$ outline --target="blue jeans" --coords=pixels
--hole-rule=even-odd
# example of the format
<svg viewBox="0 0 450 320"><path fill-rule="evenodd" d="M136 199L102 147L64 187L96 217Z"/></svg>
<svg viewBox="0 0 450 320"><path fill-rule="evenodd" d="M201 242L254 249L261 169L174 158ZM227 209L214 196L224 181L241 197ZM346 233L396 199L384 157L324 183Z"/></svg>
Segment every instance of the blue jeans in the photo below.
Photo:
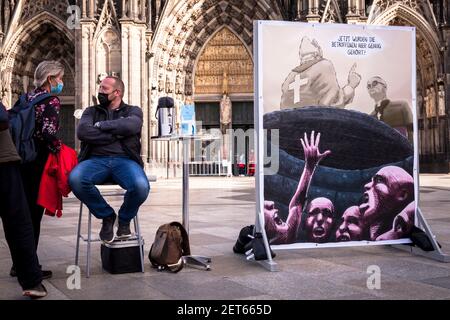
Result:
<svg viewBox="0 0 450 320"><path fill-rule="evenodd" d="M95 185L100 185L106 182L113 182L119 184L122 188L126 190L124 201L119 211L119 222L128 223L135 217L141 204L146 200L150 189L149 183L145 173L141 167L134 161L124 156L93 156L77 165L70 174L69 183L75 196L86 205L94 216L100 219L110 216L115 213L113 208L106 202Z"/></svg>

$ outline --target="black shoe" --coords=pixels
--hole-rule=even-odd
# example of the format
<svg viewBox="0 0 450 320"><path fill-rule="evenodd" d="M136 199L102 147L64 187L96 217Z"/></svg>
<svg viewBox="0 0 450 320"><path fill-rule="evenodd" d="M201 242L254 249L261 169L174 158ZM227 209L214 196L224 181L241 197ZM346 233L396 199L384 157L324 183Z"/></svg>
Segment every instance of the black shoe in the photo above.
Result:
<svg viewBox="0 0 450 320"><path fill-rule="evenodd" d="M38 299L47 296L47 290L41 283L36 286L32 288L23 290L23 296L26 296L31 298L32 299Z"/></svg>
<svg viewBox="0 0 450 320"><path fill-rule="evenodd" d="M48 270L42 270L42 279L48 279L52 277L52 271ZM10 275L11 277L15 277L17 276L17 272L16 271L15 266L12 266L10 271Z"/></svg>
<svg viewBox="0 0 450 320"><path fill-rule="evenodd" d="M234 246L233 247L233 252L236 253L241 254L245 254L246 250L245 249L246 245L253 239L254 225L250 225L241 229L237 240Z"/></svg>
<svg viewBox="0 0 450 320"><path fill-rule="evenodd" d="M131 223L123 223L119 222L119 224L117 232L117 238L121 239L126 239L130 237L131 237L130 224Z"/></svg>
<svg viewBox="0 0 450 320"><path fill-rule="evenodd" d="M116 219L116 215L114 214L110 216L103 219L102 227L100 232L99 235L101 240L106 243L112 243L114 240L114 224Z"/></svg>
<svg viewBox="0 0 450 320"><path fill-rule="evenodd" d="M52 271L48 270L42 270L42 279L47 279L51 278L53 274L52 275Z"/></svg>
<svg viewBox="0 0 450 320"><path fill-rule="evenodd" d="M10 270L10 276L13 277L17 277L17 275L16 270L14 266L12 266Z"/></svg>

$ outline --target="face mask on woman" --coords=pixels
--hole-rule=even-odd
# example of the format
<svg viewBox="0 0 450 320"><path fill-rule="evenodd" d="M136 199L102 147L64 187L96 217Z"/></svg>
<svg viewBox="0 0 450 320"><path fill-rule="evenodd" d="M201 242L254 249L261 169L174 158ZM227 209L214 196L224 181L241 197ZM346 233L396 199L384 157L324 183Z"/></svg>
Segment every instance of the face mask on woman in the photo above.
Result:
<svg viewBox="0 0 450 320"><path fill-rule="evenodd" d="M50 87L51 87L50 93L58 94L61 93L62 90L64 85L62 82L57 82L57 84L58 85L54 86L50 83Z"/></svg>

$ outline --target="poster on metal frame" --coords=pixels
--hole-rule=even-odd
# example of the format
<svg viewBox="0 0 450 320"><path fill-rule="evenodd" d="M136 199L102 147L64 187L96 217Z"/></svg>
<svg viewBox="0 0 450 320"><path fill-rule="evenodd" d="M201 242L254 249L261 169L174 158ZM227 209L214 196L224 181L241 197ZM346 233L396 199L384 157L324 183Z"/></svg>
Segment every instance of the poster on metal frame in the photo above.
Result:
<svg viewBox="0 0 450 320"><path fill-rule="evenodd" d="M416 224L418 189L418 155L417 138L415 29L411 27L395 27L267 21L256 21L254 26L255 34L255 124L258 162L256 180L258 218L263 224L270 245L276 249L394 244L410 243L409 235Z"/></svg>

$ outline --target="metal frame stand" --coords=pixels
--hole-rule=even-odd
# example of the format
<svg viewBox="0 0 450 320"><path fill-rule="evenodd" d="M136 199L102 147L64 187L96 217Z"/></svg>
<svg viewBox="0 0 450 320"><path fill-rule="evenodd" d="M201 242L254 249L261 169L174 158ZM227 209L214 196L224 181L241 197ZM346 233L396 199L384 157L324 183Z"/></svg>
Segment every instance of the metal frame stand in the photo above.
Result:
<svg viewBox="0 0 450 320"><path fill-rule="evenodd" d="M436 237L432 232L430 227L426 221L420 208L417 208L416 216L418 220L420 226L422 227L433 245L434 251L424 251L419 248L407 245L393 245L392 247L405 251L409 252L412 254L421 256L438 261L446 263L450 263L450 255L443 253L439 246L437 242Z"/></svg>
<svg viewBox="0 0 450 320"><path fill-rule="evenodd" d="M418 206L416 216L419 224L427 235L433 245L434 251L423 251L422 249L407 244L403 245L391 245L391 247L404 251L408 252L414 255L420 256L437 261L445 263L450 263L450 255L443 253L437 242L436 237L432 232L430 227L423 216L423 213ZM268 259L261 261L256 261L257 262L266 269L270 271L278 271L277 263L274 262L271 256L266 234L264 229L261 224L259 219L260 215L257 215L256 222L256 232L262 232L264 242ZM255 261L253 255L251 253L247 255L247 260Z"/></svg>
<svg viewBox="0 0 450 320"><path fill-rule="evenodd" d="M182 187L183 191L182 198L183 203L182 210L182 223L189 236L189 169L190 151L190 147L191 137L181 137L183 145L182 144L183 152L183 183ZM183 256L184 263L188 266L199 269L208 271L211 270L210 264L211 262L211 258L202 256L195 255Z"/></svg>
<svg viewBox="0 0 450 320"><path fill-rule="evenodd" d="M247 254L246 252L246 259L250 261L254 261L256 262L269 271L274 272L279 271L277 263L272 259L272 257L269 244L265 230L259 219L260 215L258 214L257 214L255 222L255 232L259 232L262 233L263 240L266 252L268 259L258 261L254 260L254 255L250 252Z"/></svg>
<svg viewBox="0 0 450 320"><path fill-rule="evenodd" d="M422 256L433 260L445 263L450 263L450 255L443 253L437 242L436 237L432 232L430 227L424 217L422 211L418 206L416 216L419 224L422 228L429 238L433 246L434 251L424 251L417 247L405 244L406 245L391 245L391 247L404 251L408 252L414 255ZM262 232L264 242L268 259L261 261L255 261L257 262L266 269L270 271L278 271L277 264L273 260L271 256L266 234L264 229L261 224L259 219L260 215L257 215L256 222L256 232ZM252 254L247 255L247 260L251 260L254 261Z"/></svg>

